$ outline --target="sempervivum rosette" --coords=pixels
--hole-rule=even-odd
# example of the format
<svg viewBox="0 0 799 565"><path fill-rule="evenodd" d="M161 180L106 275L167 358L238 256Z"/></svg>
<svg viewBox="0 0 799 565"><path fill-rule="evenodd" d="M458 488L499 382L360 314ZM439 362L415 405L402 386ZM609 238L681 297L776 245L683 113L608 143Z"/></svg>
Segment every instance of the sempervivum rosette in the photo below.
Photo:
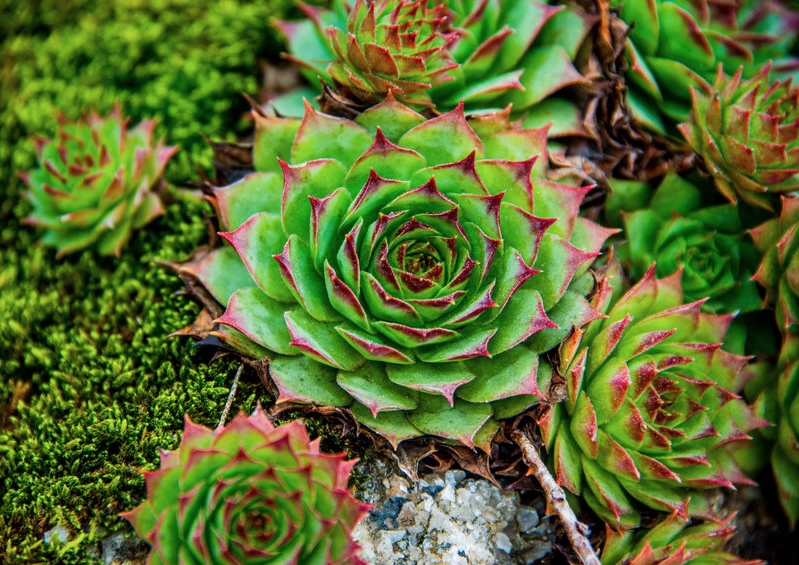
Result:
<svg viewBox="0 0 799 565"><path fill-rule="evenodd" d="M601 553L601 564L607 565L763 565L763 561L742 559L724 550L725 544L735 532L735 527L730 524L734 515L720 521L708 521L700 523L693 523L676 512L672 512L670 516L650 529L638 531L618 531L608 528L604 547Z"/></svg>
<svg viewBox="0 0 799 565"><path fill-rule="evenodd" d="M280 400L350 407L357 418L395 442L422 433L442 436L472 445L496 429L495 419L514 415L542 396L537 380L547 381L546 367L539 372L538 354L557 345L573 325L579 326L596 315L582 296L594 286L588 268L610 231L576 215L587 190L531 178L545 163L545 130L514 129L505 112L467 120L461 107L430 121L390 98L359 115L357 123L321 114L309 106L303 120L258 117L254 161L259 172L215 192L224 237L230 244L182 271L197 278L226 309L217 336L248 354L271 358L270 373L280 392Z"/></svg>
<svg viewBox="0 0 799 565"><path fill-rule="evenodd" d="M305 21L279 22L279 26L287 40L291 59L302 64L313 83L318 75L365 103L379 102L389 90L398 100L421 107L434 106L440 110L450 110L463 100L468 108L498 108L512 102L517 111L525 109L563 88L585 80L572 63L594 20L573 8L553 7L536 0L429 2L421 0L383 0L376 2L357 0L351 8L344 0L335 0L329 11L300 4L308 17Z"/></svg>
<svg viewBox="0 0 799 565"><path fill-rule="evenodd" d="M213 430L194 424L187 416L180 446L173 452L161 452L161 469L144 473L147 484L148 499L135 509L122 514L153 547L148 563L155 565L197 564L240 565L256 563L355 565L364 563L357 556L358 545L351 539L350 533L369 507L354 499L347 489L348 478L355 461L343 461L344 456L319 453L319 440L310 441L304 426L297 421L274 428L259 407L250 417L240 414L227 426Z"/></svg>
<svg viewBox="0 0 799 565"><path fill-rule="evenodd" d="M616 200L627 200L627 193L638 193L646 201L641 209L623 214L625 244L617 248L633 279L639 280L652 264L656 262L656 275L662 278L682 270L682 288L686 302L707 299L702 308L714 312L750 312L760 308L762 300L755 282L750 280L758 264L759 255L740 219L738 207L732 204L705 205L706 198L702 191L687 180L672 172L666 175L653 194L644 183L622 182L610 182L614 193L609 198L609 207Z"/></svg>
<svg viewBox="0 0 799 565"><path fill-rule="evenodd" d="M659 281L652 268L639 283L612 304L608 287L604 282L594 298L598 310L608 315L575 332L561 345L558 372L566 379L567 398L551 408L541 425L557 480L568 490L583 497L591 508L608 523L624 527L637 526L639 518L635 502L660 510L683 511L683 503L691 497L692 511L704 511L695 490L750 482L733 461L733 451L749 438L745 433L760 423L736 393L743 385L740 373L747 360L720 349L732 317L701 313L701 302L683 304L679 273Z"/></svg>
<svg viewBox="0 0 799 565"><path fill-rule="evenodd" d="M390 91L396 98L408 103L431 105L427 90L451 78L447 72L457 65L448 52L448 46L457 39L457 34L452 31L446 11L446 6L442 4L428 8L427 0L383 0L376 2L357 0L351 9L344 1L334 2L334 8L329 11L303 4L299 4L309 19L303 22L279 22L278 26L287 38L292 52L291 58L309 69L311 75L320 75L358 100L376 103Z"/></svg>
<svg viewBox="0 0 799 565"><path fill-rule="evenodd" d="M713 89L692 90L693 103L690 121L680 125L679 129L692 148L702 157L718 188L725 197L734 203L739 199L764 208L772 208L776 194L796 191L799 187L799 88L793 87L791 80L769 82L770 68L767 64L753 79L742 80L742 68L733 76L728 78L720 69Z"/></svg>
<svg viewBox="0 0 799 565"><path fill-rule="evenodd" d="M799 30L799 15L787 9L777 1L743 0L724 1L714 0L656 0L648 1L612 0L611 5L618 8L620 18L631 27L626 49L628 64L629 94L628 99L635 117L645 126L662 133L688 118L691 105L690 88L701 89L711 83L720 64L731 75L743 64L751 77L769 61L776 60L780 70L786 73L796 70L798 61L787 54Z"/></svg>
<svg viewBox="0 0 799 565"><path fill-rule="evenodd" d="M767 291L766 302L775 309L778 326L782 332L799 332L799 197L782 197L782 209L779 217L772 219L752 230L751 234L763 258L754 277Z"/></svg>
<svg viewBox="0 0 799 565"><path fill-rule="evenodd" d="M759 430L760 434L771 446L771 463L782 507L793 525L799 520L799 333L788 333L785 337L776 367L767 367L747 388L747 394L756 397L754 408L757 415L772 423L773 427Z"/></svg>
<svg viewBox="0 0 799 565"><path fill-rule="evenodd" d="M177 149L153 140L154 120L147 120L129 129L117 105L105 119L94 113L77 122L70 122L60 116L56 139L35 138L39 168L20 175L30 188L26 194L34 209L25 222L45 228L43 243L57 248L59 257L94 245L102 255L118 254L133 232L163 213L160 197L154 190L158 187L167 162Z"/></svg>

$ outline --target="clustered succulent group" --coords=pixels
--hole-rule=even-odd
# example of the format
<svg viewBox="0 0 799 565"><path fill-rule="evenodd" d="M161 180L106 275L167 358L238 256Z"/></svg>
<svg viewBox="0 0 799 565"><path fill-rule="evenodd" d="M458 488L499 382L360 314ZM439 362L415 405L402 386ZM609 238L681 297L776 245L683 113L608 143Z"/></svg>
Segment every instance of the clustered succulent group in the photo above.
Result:
<svg viewBox="0 0 799 565"><path fill-rule="evenodd" d="M305 20L274 22L287 41L287 59L307 77L309 85L253 105L254 136L245 159L205 186L221 236L177 268L215 320L197 326L200 336L265 366L278 403L335 407L395 447L420 436L490 454L501 427L520 413L534 414L550 471L559 483L608 525L602 563L748 563L725 551L724 543L736 528L706 497L706 490L771 480L746 454L752 439L769 455L779 498L792 527L799 517L799 88L791 82L799 62L789 51L799 29L799 16L776 2L671 0L597 2L365 0L333 0L329 9L301 5ZM321 453L298 423L274 429L261 409L213 432L187 422L179 451L163 454L161 470L147 474L148 500L126 516L154 547L153 563L358 563L349 532L365 509L345 492L351 463ZM47 229L43 240L63 254L95 245L100 253L119 253L127 238L161 211L156 188L172 149L152 142L152 121L129 130L116 109L108 118L61 125L55 141L36 141L41 167L22 176L30 184L31 222ZM626 116L627 130L584 136L571 126L624 71L624 99L610 114ZM623 143L631 153L646 151L635 143L662 146L662 166L653 173L644 159L619 179L609 156Z"/></svg>

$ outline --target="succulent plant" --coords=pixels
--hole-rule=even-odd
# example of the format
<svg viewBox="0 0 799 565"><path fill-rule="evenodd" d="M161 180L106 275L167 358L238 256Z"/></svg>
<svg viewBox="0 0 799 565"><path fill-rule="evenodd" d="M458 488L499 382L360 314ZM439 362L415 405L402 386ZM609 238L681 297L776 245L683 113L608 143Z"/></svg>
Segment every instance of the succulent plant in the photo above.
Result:
<svg viewBox="0 0 799 565"><path fill-rule="evenodd" d="M779 329L785 333L799 333L799 196L782 197L782 209L779 217L772 219L752 230L751 234L758 249L764 257L754 276L755 280L767 290L766 302L774 308Z"/></svg>
<svg viewBox="0 0 799 565"><path fill-rule="evenodd" d="M613 0L610 5L618 9L619 17L631 27L627 46L629 102L637 120L654 131L665 134L676 122L684 122L688 117L691 105L690 88L700 90L710 85L720 64L728 75L745 65L747 77L754 76L769 60L775 60L780 70L788 73L797 69L797 60L787 55L799 31L799 16L776 1L740 0L721 2L714 0L654 0L645 2L625 0Z"/></svg>
<svg viewBox="0 0 799 565"><path fill-rule="evenodd" d="M557 372L566 379L566 400L552 406L540 424L557 481L566 489L583 497L589 506L604 520L615 527L636 527L640 520L635 502L658 510L675 511L687 519L687 512L703 512L701 489L751 482L740 470L733 459L734 451L750 438L745 433L761 424L736 393L742 388L741 370L749 358L733 355L720 348L733 315L720 316L701 312L701 301L683 304L680 273L657 280L651 267L642 280L617 300L612 300L607 278L593 298L596 309L608 315L576 331L560 345ZM692 507L686 511L685 503L690 497Z"/></svg>
<svg viewBox="0 0 799 565"><path fill-rule="evenodd" d="M748 396L755 398L753 406L755 413L760 417L772 423L772 427L759 430L756 438L766 449L770 449L770 461L781 504L791 523L795 525L799 519L799 332L785 334L778 361L775 365L764 364L755 379L747 385L746 392Z"/></svg>
<svg viewBox="0 0 799 565"><path fill-rule="evenodd" d="M633 280L639 280L652 264L656 262L656 276L663 278L681 270L684 297L687 302L707 299L702 309L717 313L754 311L760 308L762 300L755 282L750 280L758 264L759 255L740 219L738 207L732 204L705 205L707 193L674 172L670 172L662 180L656 190L652 191L646 184L632 181L611 181L612 193L608 198L607 208L611 210L634 198L633 193L641 201L634 211L623 214L625 244L617 249Z"/></svg>
<svg viewBox="0 0 799 565"><path fill-rule="evenodd" d="M522 111L565 87L586 81L572 64L594 21L575 8L553 7L537 0L430 2L426 0L382 0L378 2L356 1L351 9L344 0L335 0L330 11L300 4L308 19L304 21L277 23L287 40L291 60L303 65L309 79L315 83L318 76L342 89L357 100L371 104L378 102L390 91L396 99L420 109L430 105L445 112L464 100L467 109L498 108L512 102L516 111ZM560 107L556 102L548 112L559 112Z"/></svg>
<svg viewBox="0 0 799 565"><path fill-rule="evenodd" d="M390 91L396 98L408 103L431 105L426 90L453 78L447 73L457 66L447 49L458 37L451 27L444 3L429 7L426 1L392 1L368 2L357 0L351 10L345 2L336 2L331 12L303 4L299 4L309 19L302 23L282 22L278 24L295 52L292 58L342 88L359 100L374 102L381 100ZM330 62L325 68L314 67L317 61Z"/></svg>
<svg viewBox="0 0 799 565"><path fill-rule="evenodd" d="M769 82L770 68L768 64L751 79L742 81L742 68L730 78L720 70L712 90L692 91L693 107L690 121L679 126L680 131L691 146L703 159L721 193L733 203L740 199L763 208L771 208L776 194L796 191L799 187L799 88L793 87L790 80Z"/></svg>
<svg viewBox="0 0 799 565"><path fill-rule="evenodd" d="M130 129L117 106L104 119L95 112L74 123L60 116L55 140L38 138L34 140L40 168L19 175L31 188L26 194L34 209L25 222L44 228L43 243L57 248L59 257L94 245L102 255L118 254L134 230L141 228L163 212L157 189L167 162L177 149L153 141L154 120L144 121Z"/></svg>
<svg viewBox="0 0 799 565"><path fill-rule="evenodd" d="M763 565L763 561L742 559L724 550L725 544L735 532L735 527L731 523L734 515L720 521L708 521L696 523L683 517L676 511L650 529L618 531L607 527L605 544L601 554L601 564L606 565L716 565L720 564L741 565Z"/></svg>
<svg viewBox="0 0 799 565"><path fill-rule="evenodd" d="M536 178L546 165L546 131L512 128L507 111L466 119L462 106L430 121L390 97L363 113L354 122L318 113L309 104L303 120L257 116L254 162L260 172L214 191L225 241L230 243L182 270L197 279L226 309L215 336L248 355L271 358L270 373L282 400L349 407L358 419L394 442L421 434L439 435L470 445L486 441L497 427L496 419L514 415L541 398L548 375L546 363L539 372L538 354L555 346L570 330L595 316L584 297L594 286L588 268L611 232L576 214L587 190Z"/></svg>
<svg viewBox="0 0 799 565"><path fill-rule="evenodd" d="M349 538L351 531L369 507L354 499L347 489L348 478L355 461L343 461L343 455L330 455L319 452L319 440L310 441L302 422L296 421L275 428L259 407L250 417L240 413L229 425L212 430L195 424L187 417L181 443L177 451L161 452L161 469L144 473L149 498L133 510L122 514L153 547L148 564L202 564L293 563L329 565L364 563L357 556L358 545Z"/></svg>

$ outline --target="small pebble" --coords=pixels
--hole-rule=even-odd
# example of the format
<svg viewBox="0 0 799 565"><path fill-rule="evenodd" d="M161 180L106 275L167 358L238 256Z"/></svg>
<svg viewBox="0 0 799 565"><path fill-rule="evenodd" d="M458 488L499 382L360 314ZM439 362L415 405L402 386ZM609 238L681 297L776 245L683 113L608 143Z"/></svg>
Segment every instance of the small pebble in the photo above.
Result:
<svg viewBox="0 0 799 565"><path fill-rule="evenodd" d="M520 506L516 519L521 532L527 532L538 525L540 522L538 514L534 509L526 506Z"/></svg>

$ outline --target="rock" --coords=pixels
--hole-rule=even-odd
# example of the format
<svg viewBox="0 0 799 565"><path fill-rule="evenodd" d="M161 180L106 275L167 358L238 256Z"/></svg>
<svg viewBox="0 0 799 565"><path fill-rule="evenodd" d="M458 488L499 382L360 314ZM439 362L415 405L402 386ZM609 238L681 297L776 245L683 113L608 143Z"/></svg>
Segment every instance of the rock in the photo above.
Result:
<svg viewBox="0 0 799 565"><path fill-rule="evenodd" d="M102 541L102 560L105 565L139 565L144 563L150 551L150 546L139 538L122 533L117 533L107 538Z"/></svg>
<svg viewBox="0 0 799 565"><path fill-rule="evenodd" d="M510 540L508 536L503 533L499 533L495 539L496 547L502 551L506 553L510 553L513 548Z"/></svg>
<svg viewBox="0 0 799 565"><path fill-rule="evenodd" d="M71 530L66 526L59 524L48 531L44 533L44 543L49 544L54 542L65 543L71 538Z"/></svg>
<svg viewBox="0 0 799 565"><path fill-rule="evenodd" d="M353 532L353 536L363 547L361 557L371 565L516 565L531 563L526 558L547 555L553 545L546 539L550 533L548 523L541 524L535 508L520 505L518 493L505 491L486 480L470 478L461 469L423 476L415 485L398 476L381 478L382 493L369 493L375 507Z"/></svg>
<svg viewBox="0 0 799 565"><path fill-rule="evenodd" d="M520 506L516 519L521 532L527 532L539 525L540 522L538 514L535 509L525 506Z"/></svg>

